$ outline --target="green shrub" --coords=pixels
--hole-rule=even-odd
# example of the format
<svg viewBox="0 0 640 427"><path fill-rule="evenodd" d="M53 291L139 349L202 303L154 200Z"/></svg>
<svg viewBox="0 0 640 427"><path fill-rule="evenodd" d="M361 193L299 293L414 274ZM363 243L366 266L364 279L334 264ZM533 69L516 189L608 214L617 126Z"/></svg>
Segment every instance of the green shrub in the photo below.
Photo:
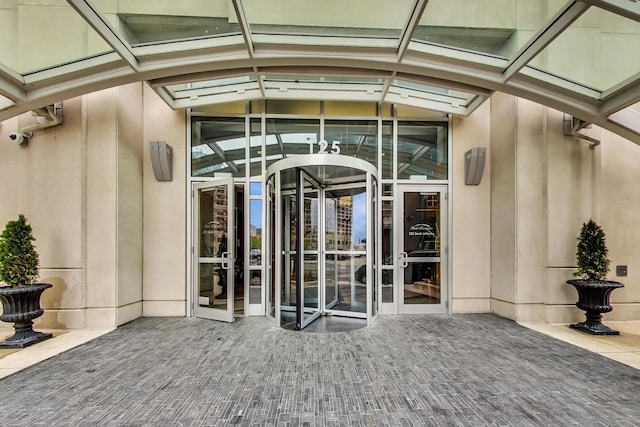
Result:
<svg viewBox="0 0 640 427"><path fill-rule="evenodd" d="M608 251L605 240L605 234L601 227L592 220L583 224L578 239L576 258L578 270L573 274L584 279L595 281L604 281L609 270L609 265L610 261L607 257Z"/></svg>
<svg viewBox="0 0 640 427"><path fill-rule="evenodd" d="M20 214L17 220L7 222L5 228L0 236L0 280L13 287L30 285L38 278L39 258L32 242L35 240L32 234L32 228L27 222L23 214Z"/></svg>

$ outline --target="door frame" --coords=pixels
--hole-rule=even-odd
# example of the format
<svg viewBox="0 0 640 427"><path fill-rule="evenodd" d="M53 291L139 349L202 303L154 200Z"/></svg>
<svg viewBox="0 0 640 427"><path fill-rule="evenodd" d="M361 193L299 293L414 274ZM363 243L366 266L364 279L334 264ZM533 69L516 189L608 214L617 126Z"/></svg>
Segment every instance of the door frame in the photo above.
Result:
<svg viewBox="0 0 640 427"><path fill-rule="evenodd" d="M233 177L225 177L192 184L192 217L191 238L192 248L189 267L191 271L191 285L193 316L228 322L234 322L234 283L235 253L235 185ZM227 186L228 201L227 208L227 246L226 257L201 257L212 264L223 264L222 268L228 270L226 287L227 293L227 300L226 309L218 309L199 306L199 290L200 280L199 269L201 262L200 251L200 200L199 196L200 192L217 188L222 186Z"/></svg>
<svg viewBox="0 0 640 427"><path fill-rule="evenodd" d="M395 257L394 280L394 301L395 312L399 314L420 314L451 313L451 301L452 297L451 286L451 262L450 258L451 226L451 214L448 184L398 183L395 194L395 216L396 232L394 238ZM421 192L440 193L440 281L441 299L439 304L426 304L404 305L404 268L402 264L402 256L405 232L404 227L404 193L418 193Z"/></svg>

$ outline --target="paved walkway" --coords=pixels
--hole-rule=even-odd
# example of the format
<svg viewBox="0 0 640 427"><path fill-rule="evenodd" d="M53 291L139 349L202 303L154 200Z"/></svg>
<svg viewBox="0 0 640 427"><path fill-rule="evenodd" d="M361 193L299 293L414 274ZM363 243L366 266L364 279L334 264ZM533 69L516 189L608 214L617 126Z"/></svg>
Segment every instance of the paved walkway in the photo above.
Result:
<svg viewBox="0 0 640 427"><path fill-rule="evenodd" d="M296 332L275 328L263 317L250 317L228 324L193 318L144 318L0 380L0 426L74 425L143 426L257 425L360 426L640 426L640 371L631 367L490 314L470 315L410 316L386 316L377 320L373 327L338 333Z"/></svg>

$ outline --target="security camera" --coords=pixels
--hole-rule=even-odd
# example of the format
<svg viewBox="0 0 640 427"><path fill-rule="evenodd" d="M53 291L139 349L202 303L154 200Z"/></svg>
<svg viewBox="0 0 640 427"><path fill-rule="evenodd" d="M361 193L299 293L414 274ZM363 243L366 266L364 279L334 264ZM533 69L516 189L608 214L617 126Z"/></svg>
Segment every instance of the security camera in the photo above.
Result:
<svg viewBox="0 0 640 427"><path fill-rule="evenodd" d="M26 144L28 140L28 136L25 135L21 133L11 132L13 133L9 133L9 137L10 141L15 142L16 142L21 145Z"/></svg>

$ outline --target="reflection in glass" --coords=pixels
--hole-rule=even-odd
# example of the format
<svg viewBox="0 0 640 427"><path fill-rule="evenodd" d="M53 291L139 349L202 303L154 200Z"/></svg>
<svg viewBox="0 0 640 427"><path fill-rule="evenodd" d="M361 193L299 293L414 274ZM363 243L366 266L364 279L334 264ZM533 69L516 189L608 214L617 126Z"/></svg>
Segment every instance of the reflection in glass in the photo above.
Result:
<svg viewBox="0 0 640 427"><path fill-rule="evenodd" d="M393 168L394 164L393 149L393 139L392 122L385 121L382 125L382 154L381 171L382 179L393 179Z"/></svg>
<svg viewBox="0 0 640 427"><path fill-rule="evenodd" d="M275 317L276 296L276 292L277 285L276 281L275 260L277 255L276 252L276 238L274 234L275 232L276 220L275 211L275 176L271 176L267 183L268 210L267 214L268 224L267 230L268 255L269 275L267 276L269 280L269 284L267 288L267 312L271 317Z"/></svg>
<svg viewBox="0 0 640 427"><path fill-rule="evenodd" d="M441 281L440 272L440 253L441 249L440 240L441 219L440 214L440 193L419 192L404 192L404 210L403 214L404 230L404 251L407 255L407 265L404 269L404 304L440 304Z"/></svg>
<svg viewBox="0 0 640 427"><path fill-rule="evenodd" d="M249 172L251 177L262 176L262 147L261 124L261 119L255 119L251 119L250 126L249 151L250 159L250 170ZM251 183L251 195L261 195L261 186L257 186L258 188L254 185L256 183Z"/></svg>
<svg viewBox="0 0 640 427"><path fill-rule="evenodd" d="M304 250L318 250L318 230L319 226L318 221L318 195L317 191L305 191L304 208L304 216L305 220L304 229Z"/></svg>
<svg viewBox="0 0 640 427"><path fill-rule="evenodd" d="M199 192L199 208L200 228L201 232L199 254L200 258L215 257L221 257L223 252L227 252L227 240L226 235L228 227L228 193L226 184L209 190Z"/></svg>
<svg viewBox="0 0 640 427"><path fill-rule="evenodd" d="M278 119L267 119L266 128L266 168L272 163L283 158L297 155L313 153L317 148L320 132L320 125L319 120L300 120Z"/></svg>
<svg viewBox="0 0 640 427"><path fill-rule="evenodd" d="M372 270L372 280L368 283L372 287L371 312L374 317L377 313L378 289L378 253L376 236L378 235L377 229L378 223L378 206L379 198L378 200L377 182L373 180L371 189L372 195L372 202L371 221L368 221L368 226L370 227L369 232L371 240L368 244L371 249L371 257L370 261L373 267Z"/></svg>
<svg viewBox="0 0 640 427"><path fill-rule="evenodd" d="M250 288L249 303L252 304L261 304L261 296L262 274L262 270L250 270L250 277L249 290Z"/></svg>
<svg viewBox="0 0 640 427"><path fill-rule="evenodd" d="M377 121L373 120L353 120L349 121L339 120L325 120L325 139L331 148L333 141L339 141L340 154L360 158L377 166L377 155L378 125Z"/></svg>
<svg viewBox="0 0 640 427"><path fill-rule="evenodd" d="M211 177L216 173L228 173L236 177L245 177L245 154L246 141L245 132L245 118L222 118L218 119L202 118L192 118L192 145L191 150L192 176Z"/></svg>
<svg viewBox="0 0 640 427"><path fill-rule="evenodd" d="M404 268L404 304L440 304L441 301L440 262L409 262L408 266Z"/></svg>
<svg viewBox="0 0 640 427"><path fill-rule="evenodd" d="M226 285L226 272L220 263L200 263L199 268L199 284L198 305L201 307L213 308L226 310L227 306Z"/></svg>
<svg viewBox="0 0 640 427"><path fill-rule="evenodd" d="M382 255L382 290L381 303L389 303L393 302L393 266L394 262L393 249L394 236L393 211L393 201L382 200L382 233L381 237Z"/></svg>
<svg viewBox="0 0 640 427"><path fill-rule="evenodd" d="M398 156L398 179L408 179L413 175L425 176L429 179L436 179L443 180L447 179L448 151L447 122L426 122L400 121L398 125L398 142L397 146Z"/></svg>
<svg viewBox="0 0 640 427"><path fill-rule="evenodd" d="M342 311L358 312L362 313L366 312L366 302L367 298L366 293L366 273L367 267L365 255L347 256L336 257L332 254L326 255L326 263L325 272L326 276L327 302L331 303L336 300L332 305L332 309ZM328 298L330 293L333 298Z"/></svg>

